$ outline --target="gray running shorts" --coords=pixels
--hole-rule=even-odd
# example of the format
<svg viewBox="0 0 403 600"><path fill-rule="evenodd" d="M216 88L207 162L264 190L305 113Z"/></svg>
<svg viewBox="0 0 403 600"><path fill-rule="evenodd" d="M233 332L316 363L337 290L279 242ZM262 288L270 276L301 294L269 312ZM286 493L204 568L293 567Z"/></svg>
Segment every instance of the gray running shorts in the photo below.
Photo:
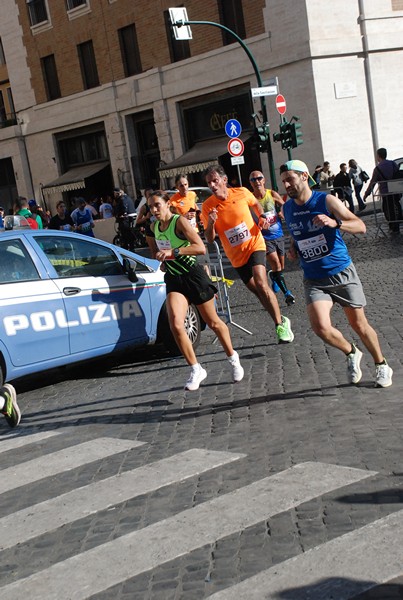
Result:
<svg viewBox="0 0 403 600"><path fill-rule="evenodd" d="M277 252L279 256L284 256L285 252L285 243L284 236L282 236L271 240L269 240L265 238L266 250L266 254L270 254L276 252Z"/></svg>
<svg viewBox="0 0 403 600"><path fill-rule="evenodd" d="M353 262L348 267L342 271L326 278L318 279L304 279L304 287L306 304L324 300L331 300L335 303L337 303L344 307L359 308L366 306L366 300L362 285Z"/></svg>

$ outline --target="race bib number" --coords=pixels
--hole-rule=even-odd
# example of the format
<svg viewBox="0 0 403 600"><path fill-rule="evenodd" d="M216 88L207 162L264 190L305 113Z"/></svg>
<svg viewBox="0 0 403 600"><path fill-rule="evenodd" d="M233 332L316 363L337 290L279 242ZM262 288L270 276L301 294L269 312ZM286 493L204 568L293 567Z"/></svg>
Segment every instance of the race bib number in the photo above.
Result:
<svg viewBox="0 0 403 600"><path fill-rule="evenodd" d="M299 240L296 242L301 255L303 259L307 262L311 262L322 258L330 253L326 240L325 236L323 233L316 236L303 240Z"/></svg>
<svg viewBox="0 0 403 600"><path fill-rule="evenodd" d="M251 238L251 234L245 222L240 223L240 224L233 228L226 230L225 233L229 243L233 248L240 245L247 240Z"/></svg>
<svg viewBox="0 0 403 600"><path fill-rule="evenodd" d="M83 223L81 226L81 231L84 232L89 231L91 228L91 223L89 222L87 223Z"/></svg>
<svg viewBox="0 0 403 600"><path fill-rule="evenodd" d="M264 215L266 218L267 223L268 223L271 225L277 221L277 214L275 210L274 209L264 213Z"/></svg>
<svg viewBox="0 0 403 600"><path fill-rule="evenodd" d="M168 240L159 240L155 239L156 243L159 250L171 250L172 247L170 241Z"/></svg>

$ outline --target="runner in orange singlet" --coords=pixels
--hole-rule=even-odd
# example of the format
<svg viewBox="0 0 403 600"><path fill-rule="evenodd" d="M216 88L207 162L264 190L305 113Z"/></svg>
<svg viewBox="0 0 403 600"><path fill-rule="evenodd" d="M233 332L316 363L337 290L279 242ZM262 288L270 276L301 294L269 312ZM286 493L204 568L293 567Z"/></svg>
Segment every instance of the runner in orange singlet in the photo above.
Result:
<svg viewBox="0 0 403 600"><path fill-rule="evenodd" d="M294 337L289 319L281 315L277 299L275 295L269 287L266 272L266 246L261 231L261 227L255 223L250 211L252 208L259 219L263 212L262 206L249 190L245 188L227 188L228 179L223 168L219 165L212 165L207 168L204 174L207 184L211 190L213 195L206 199L202 206L202 218L205 229L205 236L208 242L212 244L217 234L232 265L237 271L245 285L257 296L264 308L270 315L275 323L278 343L288 343L293 341Z"/></svg>
<svg viewBox="0 0 403 600"><path fill-rule="evenodd" d="M196 216L197 209L196 200L196 193L189 189L189 183L186 175L181 174L176 176L175 181L175 186L179 191L170 197L171 212L175 214L179 214L186 217L194 228L197 229Z"/></svg>

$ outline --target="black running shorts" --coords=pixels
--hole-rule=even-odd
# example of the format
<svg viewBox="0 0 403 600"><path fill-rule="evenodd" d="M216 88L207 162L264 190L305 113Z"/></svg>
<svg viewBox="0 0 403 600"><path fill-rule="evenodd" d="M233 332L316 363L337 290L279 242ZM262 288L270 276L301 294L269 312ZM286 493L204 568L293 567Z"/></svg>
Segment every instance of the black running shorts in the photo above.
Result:
<svg viewBox="0 0 403 600"><path fill-rule="evenodd" d="M173 275L167 272L164 277L166 285L166 290L167 294L174 292L180 293L186 297L190 303L197 305L203 304L212 299L217 292L217 289L212 282L203 268L197 263L189 272L183 275Z"/></svg>

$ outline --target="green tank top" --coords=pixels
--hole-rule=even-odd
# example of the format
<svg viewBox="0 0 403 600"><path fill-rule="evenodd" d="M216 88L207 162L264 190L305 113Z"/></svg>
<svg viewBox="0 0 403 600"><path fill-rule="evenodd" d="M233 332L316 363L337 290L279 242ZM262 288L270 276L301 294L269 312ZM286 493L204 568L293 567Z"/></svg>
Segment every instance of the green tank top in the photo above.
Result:
<svg viewBox="0 0 403 600"><path fill-rule="evenodd" d="M175 214L172 218L167 229L163 231L160 231L160 222L157 220L154 228L155 239L159 250L165 250L190 246L190 241L179 238L176 234L176 223L180 215ZM173 275L182 275L189 272L192 267L196 264L196 257L181 255L177 259L165 261L165 265L168 272Z"/></svg>

